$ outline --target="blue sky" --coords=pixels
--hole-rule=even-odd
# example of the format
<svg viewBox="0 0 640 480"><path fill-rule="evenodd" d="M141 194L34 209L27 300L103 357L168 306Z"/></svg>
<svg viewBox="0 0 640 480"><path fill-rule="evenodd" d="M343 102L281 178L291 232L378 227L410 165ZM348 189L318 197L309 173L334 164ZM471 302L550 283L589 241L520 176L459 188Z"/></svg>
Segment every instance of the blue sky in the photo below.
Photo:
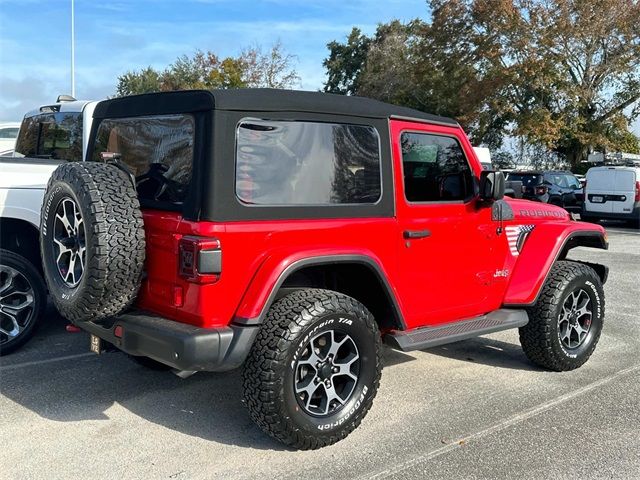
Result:
<svg viewBox="0 0 640 480"><path fill-rule="evenodd" d="M315 90L322 86L325 76L322 62L327 54L326 44L334 39L343 40L355 25L369 34L374 32L377 24L396 18L405 21L418 17L425 18L429 15L426 0L308 0L304 1L284 0L75 0L76 30L76 97L84 99L101 99L114 94L117 77L124 72L152 66L162 70L180 55L193 53L196 49L211 50L221 56L236 55L245 47L256 44L268 47L280 39L287 52L296 55L302 89ZM43 104L55 101L58 94L70 92L70 0L0 0L0 121L19 121L25 112ZM634 132L640 136L640 119L633 126Z"/></svg>
<svg viewBox="0 0 640 480"><path fill-rule="evenodd" d="M297 56L297 69L301 78L301 88L315 90L322 86L324 79L322 61L327 55L326 44L335 39L343 40L354 25L369 33L373 33L377 24L396 18L403 20L428 16L426 0L387 0L378 2L362 0L311 0L303 1L271 0L257 1L233 0L75 0L76 32L76 98L99 99L114 94L118 74L150 65L160 69L171 63L180 55L193 53L196 49L211 50L222 56L235 55L244 47L257 43L267 47L279 39L287 51ZM0 121L20 120L25 111L55 100L58 94L70 92L70 0L0 0Z"/></svg>

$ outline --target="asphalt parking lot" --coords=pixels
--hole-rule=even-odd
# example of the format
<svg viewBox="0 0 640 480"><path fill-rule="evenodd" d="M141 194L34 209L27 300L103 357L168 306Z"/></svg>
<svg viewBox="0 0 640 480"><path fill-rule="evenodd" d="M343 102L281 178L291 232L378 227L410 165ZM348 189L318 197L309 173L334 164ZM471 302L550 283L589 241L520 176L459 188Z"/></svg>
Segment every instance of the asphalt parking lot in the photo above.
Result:
<svg viewBox="0 0 640 480"><path fill-rule="evenodd" d="M575 249L570 257L608 264L611 270L606 290L606 315L603 336L589 363L572 373L551 373L530 365L519 347L516 330L409 354L387 350L381 386L373 408L360 427L342 443L312 452L294 452L269 439L252 423L242 403L239 371L221 374L200 373L184 380L170 373L145 370L120 353L88 354L89 338L86 333L66 333L64 321L52 312L34 340L20 351L0 360L0 479L145 478L293 478L640 478L640 257L640 232L613 225L609 227L610 251Z"/></svg>

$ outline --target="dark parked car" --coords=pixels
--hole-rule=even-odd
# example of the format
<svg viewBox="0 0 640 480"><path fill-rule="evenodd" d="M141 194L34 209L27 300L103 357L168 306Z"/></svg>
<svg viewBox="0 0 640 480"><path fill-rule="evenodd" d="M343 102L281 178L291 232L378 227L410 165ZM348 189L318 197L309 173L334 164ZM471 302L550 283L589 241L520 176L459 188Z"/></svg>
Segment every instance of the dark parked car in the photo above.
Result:
<svg viewBox="0 0 640 480"><path fill-rule="evenodd" d="M568 210L581 211L584 196L582 186L578 178L570 172L564 171L550 171L546 172L534 171L513 171L508 174L507 181L518 181L522 182L523 188L523 198L526 199L556 205L564 208Z"/></svg>

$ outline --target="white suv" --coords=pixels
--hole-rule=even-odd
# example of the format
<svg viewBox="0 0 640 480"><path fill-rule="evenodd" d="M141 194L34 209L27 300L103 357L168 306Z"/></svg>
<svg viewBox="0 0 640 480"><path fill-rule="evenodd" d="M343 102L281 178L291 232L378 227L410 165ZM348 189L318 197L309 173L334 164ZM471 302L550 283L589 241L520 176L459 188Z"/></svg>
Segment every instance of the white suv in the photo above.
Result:
<svg viewBox="0 0 640 480"><path fill-rule="evenodd" d="M626 220L636 228L640 227L640 167L626 166L604 166L590 168L586 175L586 180L584 204L582 218L588 221L598 221L602 219L613 219Z"/></svg>
<svg viewBox="0 0 640 480"><path fill-rule="evenodd" d="M26 114L20 126L13 157L0 157L0 355L8 353L21 345L30 338L46 304L46 293L42 275L39 241L40 210L47 183L52 173L61 162L83 160L91 127L93 111L98 102L80 101L60 97L55 104L43 106Z"/></svg>

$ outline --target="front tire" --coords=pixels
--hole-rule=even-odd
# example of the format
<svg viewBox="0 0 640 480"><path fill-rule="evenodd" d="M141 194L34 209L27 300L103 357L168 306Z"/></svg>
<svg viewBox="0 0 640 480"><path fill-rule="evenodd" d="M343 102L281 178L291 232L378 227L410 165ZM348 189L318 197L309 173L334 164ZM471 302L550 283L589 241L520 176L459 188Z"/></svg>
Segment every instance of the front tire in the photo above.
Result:
<svg viewBox="0 0 640 480"><path fill-rule="evenodd" d="M602 283L598 275L591 267L577 262L567 261L558 261L553 265L535 305L528 309L529 323L519 329L521 344L526 355L535 364L554 371L568 371L579 367L587 361L595 349L603 327L605 302Z"/></svg>
<svg viewBox="0 0 640 480"><path fill-rule="evenodd" d="M7 250L0 250L0 355L5 355L17 349L31 338L45 310L47 297L43 279L35 267L26 259L20 255Z"/></svg>
<svg viewBox="0 0 640 480"><path fill-rule="evenodd" d="M381 374L381 341L378 329L373 317L363 305L351 297L332 291L316 289L304 289L285 296L271 307L251 350L243 371L244 398L251 417L262 430L283 443L298 449L315 449L335 443L344 438L358 426L370 408L378 388Z"/></svg>

